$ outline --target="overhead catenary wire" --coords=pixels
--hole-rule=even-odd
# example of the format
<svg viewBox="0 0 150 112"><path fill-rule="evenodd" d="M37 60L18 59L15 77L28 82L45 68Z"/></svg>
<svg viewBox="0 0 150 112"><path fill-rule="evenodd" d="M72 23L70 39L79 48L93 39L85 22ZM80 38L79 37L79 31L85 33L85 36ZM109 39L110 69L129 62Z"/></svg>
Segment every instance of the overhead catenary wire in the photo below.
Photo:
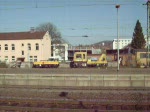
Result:
<svg viewBox="0 0 150 112"><path fill-rule="evenodd" d="M50 2L45 2L45 4L42 0L42 4L40 1L34 0L36 1L31 2L31 4L29 5L30 2L18 2L20 3L16 2L11 2L11 4L6 2L0 2L1 6L0 5L0 10L18 10L29 9L38 8L36 9L43 8L56 8L71 7L86 7L95 6L99 6L103 5L103 6L107 5L105 6L110 5L116 5L116 3L111 0L107 1L96 1L96 3L90 2L88 4L88 1L84 2L86 3L80 3L80 2L77 4L72 3L68 2L66 3L68 4L62 4L62 3L58 5L54 4L55 5L47 4ZM127 0L129 1L123 1L120 3L118 4L123 5L141 5L141 7L143 3L144 3L146 2L135 1L131 1ZM92 0L88 0L90 1ZM113 2L110 2L111 1ZM42 6L43 5L45 6Z"/></svg>
<svg viewBox="0 0 150 112"><path fill-rule="evenodd" d="M92 8L96 6L100 7L104 6L108 7L110 6L114 7L118 2L121 5L125 6L123 7L130 6L142 6L143 8L143 3L145 3L143 0L141 3L141 0L75 0L79 3L69 2L67 1L75 1L73 0L52 0L57 2L56 3L52 3L48 2L51 0L27 0L22 2L21 0L17 0L17 1L18 2L14 2L15 0L11 3L6 0L3 1L2 3L0 0L1 7L0 5L0 10L4 11L3 14L7 11L19 10L21 12L22 10L26 10L28 11L32 9L36 10L46 8L44 9L49 9L54 8L54 10L60 8L67 8L69 9L71 7L76 8L80 7L87 8L92 7ZM80 20L80 22L84 21L85 22L83 26L82 25L78 26L71 26L73 28L68 28L69 26L65 28L63 26L59 26L59 28L61 31L64 30L71 30L73 31L80 30L84 31L81 33L84 33L88 35L90 37L94 37L94 34L91 34L90 36L89 32L85 31L86 30L90 30L90 32L92 32L96 30L112 30L115 28L113 27L107 26L109 27L103 26L100 27L94 26L98 24L91 24L93 25L92 27L88 25L88 19L81 20L82 18ZM20 21L16 21L21 23L18 24L22 24L21 22L28 22L33 21L27 18L23 18L25 19L20 22ZM5 25L2 25L3 29L8 30L14 29L14 28L8 27L5 28ZM82 35L78 35L78 34L74 36L69 34L70 36L67 37L82 37ZM129 30L127 27L120 27L121 31L122 29ZM107 36L102 36L105 37L117 37L115 36L105 35ZM10 25L11 24L16 24L8 21ZM68 18L71 20L67 23L72 22L71 19L73 18ZM125 37L124 34L121 36L124 37ZM30 2L28 1L31 1L31 4L29 4ZM15 28L17 30L20 28ZM61 1L65 1L65 3L63 2ZM69 17L71 16L66 16ZM98 26L100 26L99 24ZM126 35L126 32L125 33Z"/></svg>

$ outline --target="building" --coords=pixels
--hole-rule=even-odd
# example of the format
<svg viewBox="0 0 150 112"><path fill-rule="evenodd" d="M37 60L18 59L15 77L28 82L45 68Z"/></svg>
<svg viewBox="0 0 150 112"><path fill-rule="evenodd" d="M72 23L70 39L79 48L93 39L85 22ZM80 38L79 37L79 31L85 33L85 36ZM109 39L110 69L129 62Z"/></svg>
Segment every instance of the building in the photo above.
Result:
<svg viewBox="0 0 150 112"><path fill-rule="evenodd" d="M132 40L133 39L119 39L119 49L121 49L125 47L130 44L131 44ZM150 39L147 39L147 35L144 36L146 43L145 49L148 45L150 49ZM117 39L114 39L113 42L113 49L117 49Z"/></svg>
<svg viewBox="0 0 150 112"><path fill-rule="evenodd" d="M68 59L69 61L73 60L74 53L77 52L87 52L88 55L95 54L101 54L102 53L101 49L96 47L96 48L92 46L69 46L68 49Z"/></svg>
<svg viewBox="0 0 150 112"><path fill-rule="evenodd" d="M126 46L131 43L132 39L119 39L119 48L120 49L124 48ZM113 42L113 49L117 49L117 42L118 40L116 39L114 39Z"/></svg>
<svg viewBox="0 0 150 112"><path fill-rule="evenodd" d="M53 56L54 58L58 58L60 62L61 61L68 61L68 44L66 43L62 44L54 44L52 45L53 51Z"/></svg>
<svg viewBox="0 0 150 112"><path fill-rule="evenodd" d="M4 33L0 33L0 60L2 61L6 61L13 62L17 60L21 60L27 62L31 62L43 60L47 60L50 56L51 58L51 36L50 36L48 31L46 32L40 32L30 31L28 32L18 32Z"/></svg>
<svg viewBox="0 0 150 112"><path fill-rule="evenodd" d="M131 53L135 55L135 60L138 67L139 67L143 65L145 66L149 66L150 64L150 52L147 52L147 49L133 49L132 48Z"/></svg>

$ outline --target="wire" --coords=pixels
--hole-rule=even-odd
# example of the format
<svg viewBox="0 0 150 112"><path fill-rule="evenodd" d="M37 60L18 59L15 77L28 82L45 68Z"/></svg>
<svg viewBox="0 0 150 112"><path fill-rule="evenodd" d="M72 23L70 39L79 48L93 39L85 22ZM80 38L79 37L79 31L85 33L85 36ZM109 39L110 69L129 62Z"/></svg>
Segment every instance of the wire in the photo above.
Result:
<svg viewBox="0 0 150 112"><path fill-rule="evenodd" d="M4 7L0 9L1 10L18 10L27 9L31 8L29 9L36 8L56 8L71 7L85 7L94 6L109 5L116 5L116 3L108 1L104 0L106 1L98 1L95 3L92 2L93 0L90 1L93 3L89 3L86 1L87 3L74 4L69 2L69 4L59 5L51 5L45 6L40 6L41 2L39 3L36 1L30 4L33 6L27 7L19 7L22 6L28 5L28 2L20 3L16 2L18 3L15 2L14 4L14 2L10 4L11 3L1 3L1 7L2 6ZM128 1L121 2L118 4L123 5L141 5L144 3L142 2L137 1L139 2L137 2L128 0ZM45 3L42 1L42 5L44 4L45 5L49 4L47 3ZM10 8L11 6L14 8ZM9 5L9 8L6 8L8 7Z"/></svg>

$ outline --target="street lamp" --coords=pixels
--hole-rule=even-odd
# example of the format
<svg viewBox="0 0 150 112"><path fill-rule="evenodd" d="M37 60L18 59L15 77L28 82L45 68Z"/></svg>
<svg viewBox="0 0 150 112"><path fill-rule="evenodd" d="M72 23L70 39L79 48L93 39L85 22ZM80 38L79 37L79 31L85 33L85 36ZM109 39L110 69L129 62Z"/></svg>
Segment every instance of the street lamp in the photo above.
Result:
<svg viewBox="0 0 150 112"><path fill-rule="evenodd" d="M119 65L120 63L119 60L120 62L119 57L119 19L118 10L120 7L120 5L116 5L117 13L117 71L119 71Z"/></svg>

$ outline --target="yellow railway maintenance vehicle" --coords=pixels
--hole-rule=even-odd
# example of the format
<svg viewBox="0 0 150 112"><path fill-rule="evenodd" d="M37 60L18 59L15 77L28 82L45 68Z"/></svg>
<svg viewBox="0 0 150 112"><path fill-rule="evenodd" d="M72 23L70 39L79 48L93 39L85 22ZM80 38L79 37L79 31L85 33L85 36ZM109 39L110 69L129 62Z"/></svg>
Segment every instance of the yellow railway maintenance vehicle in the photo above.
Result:
<svg viewBox="0 0 150 112"><path fill-rule="evenodd" d="M33 68L58 68L59 66L59 62L57 58L49 58L48 60L44 60L37 62L33 62Z"/></svg>
<svg viewBox="0 0 150 112"><path fill-rule="evenodd" d="M106 54L94 55L95 54L89 55L87 55L87 52L75 52L74 55L73 59L70 63L70 68L75 68L90 67L107 67L108 63L106 58Z"/></svg>

